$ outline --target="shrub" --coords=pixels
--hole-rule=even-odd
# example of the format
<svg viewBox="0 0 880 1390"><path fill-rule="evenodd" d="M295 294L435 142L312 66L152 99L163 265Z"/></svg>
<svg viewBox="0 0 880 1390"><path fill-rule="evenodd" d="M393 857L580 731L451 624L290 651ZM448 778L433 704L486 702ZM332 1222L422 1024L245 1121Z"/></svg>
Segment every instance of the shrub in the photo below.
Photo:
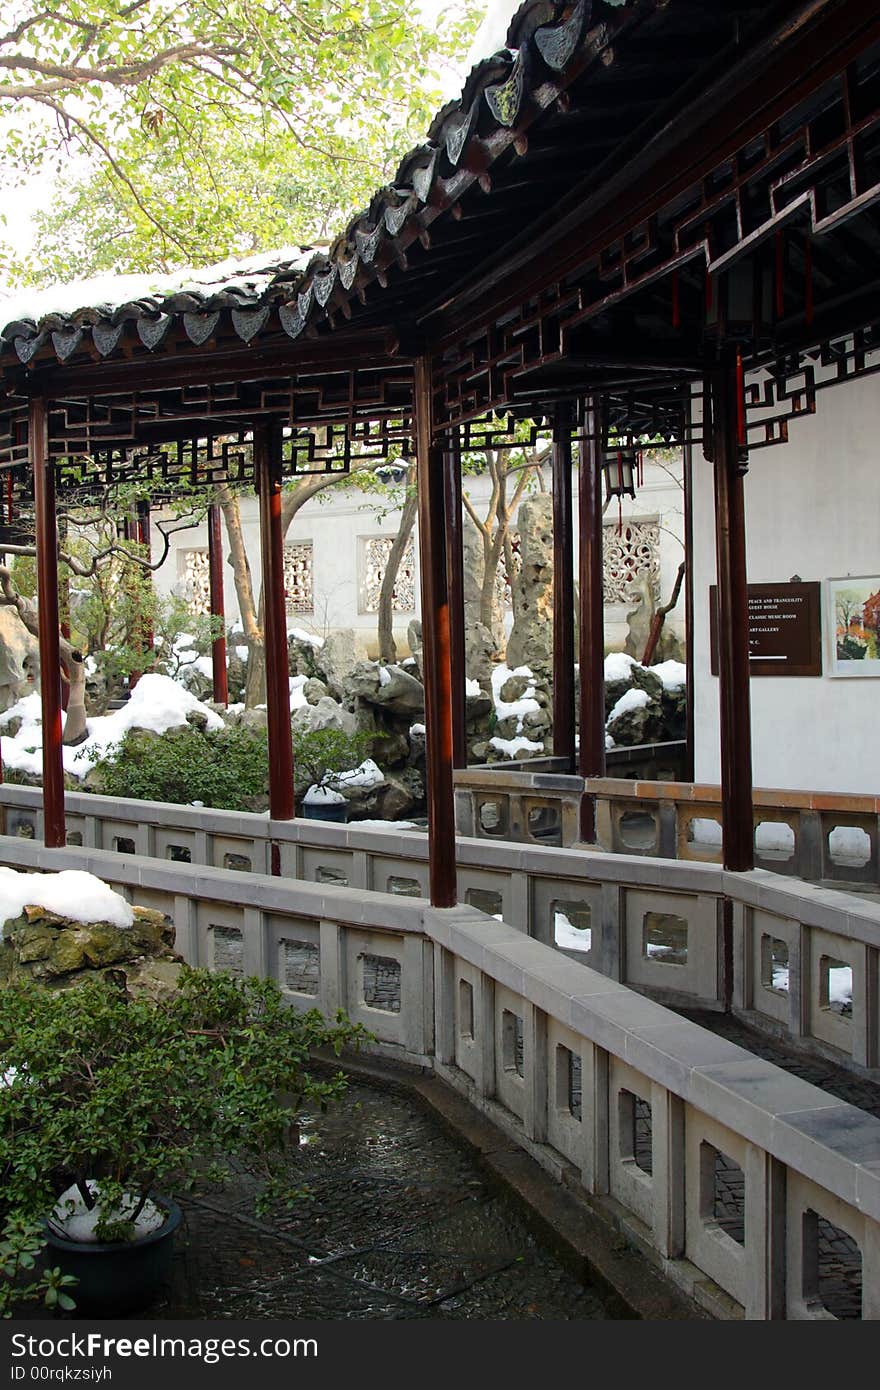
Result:
<svg viewBox="0 0 880 1390"><path fill-rule="evenodd" d="M159 736L135 729L127 732L119 744L113 745L97 763L90 781L93 788L108 796L182 804L198 801L217 809L250 810L268 793L268 749L266 732L239 726L211 732L189 728L169 731ZM356 767L376 735L360 731L349 734L337 729L293 729L294 772L297 796L302 796L311 784L335 785L335 775Z"/></svg>
<svg viewBox="0 0 880 1390"><path fill-rule="evenodd" d="M336 787L338 774L352 770L361 762L367 749L376 739L376 734L364 731L347 733L337 728L305 729L294 728L293 735L294 772L298 793L302 794L312 785Z"/></svg>
<svg viewBox="0 0 880 1390"><path fill-rule="evenodd" d="M199 801L218 809L249 810L256 799L265 795L268 783L268 753L266 731L236 727L220 731L173 730L159 736L132 729L97 762L92 780L107 796L184 804Z"/></svg>
<svg viewBox="0 0 880 1390"><path fill-rule="evenodd" d="M96 1209L98 1239L127 1239L134 1233L131 1221L120 1221L120 1211L137 1212L151 1191L168 1195L248 1173L256 1180L256 1208L262 1212L272 1200L292 1201L301 1194L285 1161L295 1114L304 1101L325 1107L340 1097L347 1083L341 1072L320 1081L308 1069L311 1048L328 1047L335 1052L367 1035L340 1014L329 1024L314 1010L301 1014L288 1006L275 982L184 968L177 991L158 1001L130 996L104 977L55 993L26 982L0 990L0 1180L0 1219L25 1242L29 1224L50 1214L60 1194L75 1183L87 1208Z"/></svg>

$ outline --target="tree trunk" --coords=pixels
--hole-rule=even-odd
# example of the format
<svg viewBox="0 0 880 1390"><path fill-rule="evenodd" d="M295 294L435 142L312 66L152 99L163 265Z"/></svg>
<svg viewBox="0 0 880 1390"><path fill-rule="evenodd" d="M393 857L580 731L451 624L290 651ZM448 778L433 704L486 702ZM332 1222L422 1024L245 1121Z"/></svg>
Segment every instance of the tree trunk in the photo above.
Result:
<svg viewBox="0 0 880 1390"><path fill-rule="evenodd" d="M265 658L262 621L258 614L249 562L243 538L238 497L227 484L221 484L217 491L217 500L224 517L230 549L228 560L233 570L234 581L245 642L248 648L247 679L245 691L245 703L248 708L265 701Z"/></svg>
<svg viewBox="0 0 880 1390"><path fill-rule="evenodd" d="M247 674L244 697L246 707L251 708L266 700L263 601L262 595L258 607L255 599L251 573L243 537L238 495L225 483L218 486L216 496L225 520L230 549L228 559L232 570L245 641L248 648ZM300 481L282 493L281 536L285 535L293 519L305 502L339 480L339 475L317 475Z"/></svg>
<svg viewBox="0 0 880 1390"><path fill-rule="evenodd" d="M81 743L88 737L85 700L86 684L85 664L80 651L71 649L65 654L63 642L61 652L62 666L68 682L68 691L67 714L62 742L66 745L71 746Z"/></svg>
<svg viewBox="0 0 880 1390"><path fill-rule="evenodd" d="M383 576L379 597L378 616L379 659L395 663L397 655L396 643L393 634L393 604L394 590L403 556L412 533L418 507L418 498L415 488L415 471L410 468L407 478L407 493L402 512L399 526L391 547Z"/></svg>

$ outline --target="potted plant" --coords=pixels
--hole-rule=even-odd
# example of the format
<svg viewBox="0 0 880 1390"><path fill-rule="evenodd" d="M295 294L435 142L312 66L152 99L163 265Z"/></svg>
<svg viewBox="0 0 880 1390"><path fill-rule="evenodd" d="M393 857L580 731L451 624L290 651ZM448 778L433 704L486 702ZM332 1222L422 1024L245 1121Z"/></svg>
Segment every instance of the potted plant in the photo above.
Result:
<svg viewBox="0 0 880 1390"><path fill-rule="evenodd" d="M310 1049L329 1046L335 1053L364 1034L341 1015L329 1024L316 1011L300 1014L288 1007L274 982L184 968L177 991L158 1001L131 996L106 977L54 992L26 981L0 990L0 1216L24 1230L42 1218L52 1266L78 1281L71 1293L79 1310L119 1313L145 1306L167 1275L180 1212L171 1196L246 1171L259 1179L258 1211L274 1200L296 1198L284 1161L296 1111L305 1102L327 1105L344 1091L343 1074L320 1080L309 1071ZM55 1306L67 1307L71 1292L51 1278L46 1293Z"/></svg>
<svg viewBox="0 0 880 1390"><path fill-rule="evenodd" d="M302 814L307 818L338 822L347 821L348 803L343 791L346 782L356 775L359 761L376 735L365 731L349 733L337 728L294 730L293 749L294 767Z"/></svg>

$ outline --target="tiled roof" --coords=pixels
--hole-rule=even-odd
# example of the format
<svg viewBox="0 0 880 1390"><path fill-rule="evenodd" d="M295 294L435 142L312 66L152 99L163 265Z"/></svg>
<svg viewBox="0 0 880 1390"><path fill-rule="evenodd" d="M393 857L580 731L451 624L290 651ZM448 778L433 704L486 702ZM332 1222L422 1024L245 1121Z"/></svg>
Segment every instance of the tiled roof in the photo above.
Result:
<svg viewBox="0 0 880 1390"><path fill-rule="evenodd" d="M355 215L329 249L295 248L167 277L107 277L0 302L0 348L12 349L25 364L49 344L62 363L88 348L107 358L117 347L131 322L145 347L155 349L178 320L194 346L208 343L226 313L238 338L248 343L267 330L297 338L309 322L321 324L335 308L348 317L356 307L414 257L420 270L405 279L406 308L420 296L438 294L447 276L465 273L535 216L535 197L520 200L522 223L510 218L497 193L496 168L502 176L518 155L531 180L536 166L526 132L542 115L558 120L567 87L586 72L590 93L596 93L596 125L608 148L613 148L623 123L608 116L608 103L617 97L602 85L619 52L626 53L628 35L648 23L665 27L671 15L678 27L703 24L706 33L720 21L710 0L524 0L509 26L505 48L475 65L459 96L436 114L424 142L405 155L392 182L377 191L367 208ZM478 246L470 258L457 251L438 276L440 257L429 254L438 241L453 244L454 219L462 214L461 200L480 199L488 192L502 230L482 225ZM633 67L636 112L644 105L645 72L651 75L649 103L666 94L664 83L688 78L686 44L670 77L645 53L644 40ZM538 177L549 177L544 206L560 183L560 157L541 163Z"/></svg>

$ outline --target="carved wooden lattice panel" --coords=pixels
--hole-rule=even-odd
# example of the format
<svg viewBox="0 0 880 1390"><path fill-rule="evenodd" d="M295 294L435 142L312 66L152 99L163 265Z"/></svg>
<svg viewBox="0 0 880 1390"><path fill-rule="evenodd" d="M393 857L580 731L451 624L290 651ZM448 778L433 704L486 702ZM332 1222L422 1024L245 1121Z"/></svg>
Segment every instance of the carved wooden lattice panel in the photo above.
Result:
<svg viewBox="0 0 880 1390"><path fill-rule="evenodd" d="M394 537L365 537L363 555L363 575L361 591L361 611L367 613L378 612L381 587ZM414 546L411 538L406 548L399 567L393 593L392 608L394 612L413 612L415 608L415 590L416 580Z"/></svg>
<svg viewBox="0 0 880 1390"><path fill-rule="evenodd" d="M605 604L632 603L640 594L640 585L644 579L648 578L656 603L659 599L660 573L659 540L659 523L655 521L636 521L625 522L619 531L616 523L604 525L603 570L604 598Z"/></svg>
<svg viewBox="0 0 880 1390"><path fill-rule="evenodd" d="M183 591L186 604L194 615L205 615L210 613L210 580L208 550L188 550L183 553Z"/></svg>
<svg viewBox="0 0 880 1390"><path fill-rule="evenodd" d="M297 613L310 613L314 611L313 574L313 546L311 540L285 545L283 555L285 599L287 615Z"/></svg>

